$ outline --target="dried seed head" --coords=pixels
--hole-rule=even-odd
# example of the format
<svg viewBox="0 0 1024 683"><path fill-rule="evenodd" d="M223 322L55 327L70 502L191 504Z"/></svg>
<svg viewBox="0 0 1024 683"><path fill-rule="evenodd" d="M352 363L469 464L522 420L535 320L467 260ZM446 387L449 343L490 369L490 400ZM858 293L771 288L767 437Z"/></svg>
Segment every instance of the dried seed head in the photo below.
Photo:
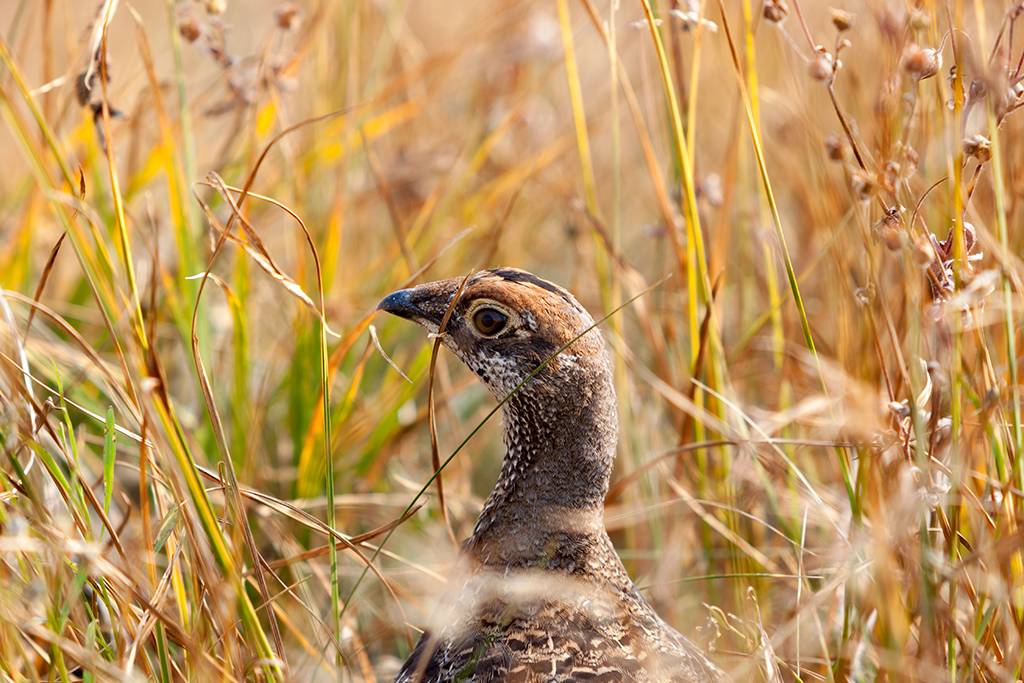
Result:
<svg viewBox="0 0 1024 683"><path fill-rule="evenodd" d="M833 57L821 46L815 47L815 55L808 63L808 68L810 76L815 80L820 81L831 81L838 67L838 63L834 61Z"/></svg>
<svg viewBox="0 0 1024 683"><path fill-rule="evenodd" d="M885 223L880 231L880 238L883 244L891 251L900 251L904 246L906 242L906 236L902 229L896 224L891 224Z"/></svg>
<svg viewBox="0 0 1024 683"><path fill-rule="evenodd" d="M988 89L986 83L980 79L973 79L969 87L968 100L972 102L976 102L982 100L987 94Z"/></svg>
<svg viewBox="0 0 1024 683"><path fill-rule="evenodd" d="M909 417L910 413L909 407L906 401L901 402L893 401L888 403L887 407L894 417L901 418Z"/></svg>
<svg viewBox="0 0 1024 683"><path fill-rule="evenodd" d="M300 9L295 3L289 2L276 7L273 13L277 26L284 30L289 30L298 25L300 18Z"/></svg>
<svg viewBox="0 0 1024 683"><path fill-rule="evenodd" d="M1004 97L999 98L995 98L995 112L997 122L1001 122L1006 116L1020 106L1024 92L1024 85L1018 83L1006 89Z"/></svg>
<svg viewBox="0 0 1024 683"><path fill-rule="evenodd" d="M926 267L938 259L930 238L926 235L922 234L917 237L914 242L914 249L913 251L914 259L921 267Z"/></svg>
<svg viewBox="0 0 1024 683"><path fill-rule="evenodd" d="M894 209L887 212L884 217L872 225L872 234L876 242L881 241L890 251L897 251L903 248L907 240L906 235L899 223L898 213L898 209Z"/></svg>
<svg viewBox="0 0 1024 683"><path fill-rule="evenodd" d="M940 252L944 259L952 258L954 255L956 235L956 221L954 220L951 226L945 241L939 244ZM976 243L976 232L974 226L969 222L965 221L963 226L964 242L964 246L967 254L971 253Z"/></svg>
<svg viewBox="0 0 1024 683"><path fill-rule="evenodd" d="M862 170L859 170L852 174L851 183L851 187L856 198L860 201L869 201L878 193L878 183L868 173Z"/></svg>
<svg viewBox="0 0 1024 683"><path fill-rule="evenodd" d="M842 32L849 30L856 24L856 15L847 11L839 9L831 8L830 10L832 22L837 31Z"/></svg>
<svg viewBox="0 0 1024 683"><path fill-rule="evenodd" d="M904 159L904 177L909 178L915 172L918 167L919 161L919 156L915 149L909 146L904 149L903 157Z"/></svg>
<svg viewBox="0 0 1024 683"><path fill-rule="evenodd" d="M984 309L986 298L991 295L999 284L1001 279L1001 273L999 269L993 268L976 273L972 276L965 277L965 282L961 292L954 302L974 308Z"/></svg>
<svg viewBox="0 0 1024 683"><path fill-rule="evenodd" d="M890 159L884 165L882 174L881 183L884 188L890 192L894 192L897 182L899 178L900 166L895 160Z"/></svg>
<svg viewBox="0 0 1024 683"><path fill-rule="evenodd" d="M991 144L989 139L979 134L975 134L966 137L963 141L963 151L966 156L976 158L980 163L984 163L990 160L992 155Z"/></svg>
<svg viewBox="0 0 1024 683"><path fill-rule="evenodd" d="M841 138L834 133L830 133L825 140L825 145L827 157L832 161L837 162L841 162L845 160L849 154L850 149L845 139Z"/></svg>
<svg viewBox="0 0 1024 683"><path fill-rule="evenodd" d="M937 50L929 48L920 48L915 45L909 45L904 52L903 67L910 76L918 81L935 76L942 67L942 56Z"/></svg>
<svg viewBox="0 0 1024 683"><path fill-rule="evenodd" d="M80 73L75 80L75 91L76 99L81 107L86 107L90 102L95 91L102 78L107 83L111 83L112 73L112 66L110 61L101 64L97 59L91 67L92 73L87 70Z"/></svg>
<svg viewBox="0 0 1024 683"><path fill-rule="evenodd" d="M869 304L875 297L875 288L873 283L868 283L865 287L859 288L854 291L854 297L858 304L865 306Z"/></svg>
<svg viewBox="0 0 1024 683"><path fill-rule="evenodd" d="M723 205L724 201L724 196L721 176L716 173L710 173L698 181L696 188L696 194L698 199L704 199L712 206L717 208Z"/></svg>
<svg viewBox="0 0 1024 683"><path fill-rule="evenodd" d="M954 64L950 66L949 71L947 77L947 82L951 88L955 87L955 82L959 73L957 65ZM948 105L951 110L953 109L953 105ZM947 102L951 102L954 100L950 100Z"/></svg>
<svg viewBox="0 0 1024 683"><path fill-rule="evenodd" d="M201 37L201 30L194 16L190 13L186 13L179 18L177 24L177 28L180 34L187 42L192 43Z"/></svg>
<svg viewBox="0 0 1024 683"><path fill-rule="evenodd" d="M788 7L783 0L765 0L762 12L764 18L769 22L775 24L779 24L785 19L788 14Z"/></svg>
<svg viewBox="0 0 1024 683"><path fill-rule="evenodd" d="M875 114L880 117L885 117L893 114L897 107L899 101L900 85L900 79L898 75L893 75L892 77L885 79L881 86L876 100L874 106Z"/></svg>
<svg viewBox="0 0 1024 683"><path fill-rule="evenodd" d="M97 57L93 65L94 72L89 84L90 88L96 87L96 85L99 79L103 79L106 83L110 83L113 76L113 70L112 63L108 60L102 64Z"/></svg>
<svg viewBox="0 0 1024 683"><path fill-rule="evenodd" d="M977 241L975 228L970 222L964 221L964 237L966 250L968 254L972 251Z"/></svg>

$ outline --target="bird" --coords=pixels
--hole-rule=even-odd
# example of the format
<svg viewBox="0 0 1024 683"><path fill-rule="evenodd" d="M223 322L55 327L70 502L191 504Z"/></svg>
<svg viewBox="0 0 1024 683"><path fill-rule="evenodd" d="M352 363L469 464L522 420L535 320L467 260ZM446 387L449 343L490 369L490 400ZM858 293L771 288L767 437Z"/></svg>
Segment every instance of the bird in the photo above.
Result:
<svg viewBox="0 0 1024 683"><path fill-rule="evenodd" d="M453 352L501 403L506 451L497 483L484 504L471 537L463 543L461 557L434 623L426 629L395 679L397 683L539 683L610 682L725 683L729 680L701 649L662 620L631 581L604 526L604 506L617 445L619 425L611 362L603 339L590 314L568 291L525 270L498 268L399 290L382 299L377 309L416 322Z"/></svg>

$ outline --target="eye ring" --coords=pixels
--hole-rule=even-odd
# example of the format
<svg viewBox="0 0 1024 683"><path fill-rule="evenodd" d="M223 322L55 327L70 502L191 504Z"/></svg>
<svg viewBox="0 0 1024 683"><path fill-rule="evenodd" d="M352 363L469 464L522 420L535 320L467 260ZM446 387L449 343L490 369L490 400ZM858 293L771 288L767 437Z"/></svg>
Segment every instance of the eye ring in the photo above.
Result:
<svg viewBox="0 0 1024 683"><path fill-rule="evenodd" d="M508 320L508 316L494 308L481 308L473 315L473 322L476 329L479 333L485 336L494 336L501 332L507 324Z"/></svg>

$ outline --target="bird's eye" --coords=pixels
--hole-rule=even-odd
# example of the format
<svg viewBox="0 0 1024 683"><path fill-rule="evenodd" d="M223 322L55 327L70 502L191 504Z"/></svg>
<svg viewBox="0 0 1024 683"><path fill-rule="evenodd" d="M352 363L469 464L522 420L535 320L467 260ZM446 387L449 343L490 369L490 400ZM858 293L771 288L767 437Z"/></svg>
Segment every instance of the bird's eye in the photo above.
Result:
<svg viewBox="0 0 1024 683"><path fill-rule="evenodd" d="M498 334L506 326L508 319L506 315L497 310L490 308L482 308L474 314L473 321L476 328L480 333L486 336L492 336Z"/></svg>

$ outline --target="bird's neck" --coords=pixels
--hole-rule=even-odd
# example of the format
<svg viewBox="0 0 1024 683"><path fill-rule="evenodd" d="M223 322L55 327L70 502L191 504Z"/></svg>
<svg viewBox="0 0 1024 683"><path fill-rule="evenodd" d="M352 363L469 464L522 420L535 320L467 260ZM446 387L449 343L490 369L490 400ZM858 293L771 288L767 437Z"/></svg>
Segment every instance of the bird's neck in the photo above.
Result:
<svg viewBox="0 0 1024 683"><path fill-rule="evenodd" d="M618 432L617 405L610 375L604 362L592 371L579 367L570 381L529 383L503 406L504 438L507 449L501 474L478 520L469 548L485 565L543 565L552 567L577 564L587 548L604 545L603 507L615 454Z"/></svg>

